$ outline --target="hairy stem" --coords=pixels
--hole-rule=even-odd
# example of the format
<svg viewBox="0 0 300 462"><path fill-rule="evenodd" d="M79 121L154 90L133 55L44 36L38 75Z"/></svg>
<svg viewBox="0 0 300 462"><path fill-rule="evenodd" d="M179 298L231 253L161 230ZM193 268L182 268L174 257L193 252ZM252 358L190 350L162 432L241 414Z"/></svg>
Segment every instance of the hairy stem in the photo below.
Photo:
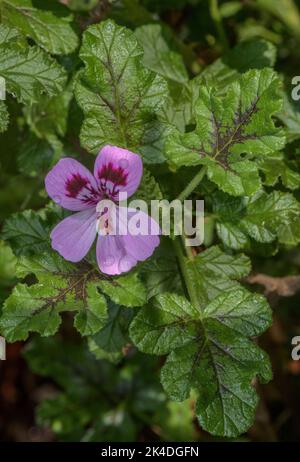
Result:
<svg viewBox="0 0 300 462"><path fill-rule="evenodd" d="M199 307L197 295L195 291L194 286L190 278L186 264L186 258L183 253L182 251L182 247L179 239L175 239L174 241L174 245L181 272L184 280L189 297L191 302L195 307Z"/></svg>
<svg viewBox="0 0 300 462"><path fill-rule="evenodd" d="M207 167L203 166L202 167L200 170L190 182L186 187L179 195L177 198L178 199L182 201L188 197L200 183L205 175L206 173L206 168Z"/></svg>

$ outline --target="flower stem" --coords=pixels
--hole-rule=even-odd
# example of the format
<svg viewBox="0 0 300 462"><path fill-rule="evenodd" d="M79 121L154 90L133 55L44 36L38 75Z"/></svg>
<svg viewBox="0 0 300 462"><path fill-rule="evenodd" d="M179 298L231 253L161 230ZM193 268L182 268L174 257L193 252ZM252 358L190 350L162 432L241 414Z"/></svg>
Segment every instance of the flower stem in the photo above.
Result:
<svg viewBox="0 0 300 462"><path fill-rule="evenodd" d="M180 268L186 287L191 303L196 307L198 307L198 298L193 284L189 275L186 261L187 261L186 257L183 255L182 248L179 238L174 240L174 245L179 264Z"/></svg>
<svg viewBox="0 0 300 462"><path fill-rule="evenodd" d="M209 3L210 13L215 25L219 38L224 50L226 51L229 49L229 45L228 41L223 25L218 3L218 0L209 0Z"/></svg>
<svg viewBox="0 0 300 462"><path fill-rule="evenodd" d="M188 197L194 190L199 184L203 178L206 172L206 168L207 167L203 166L202 167L200 170L190 182L186 187L179 195L177 198L178 199L182 201Z"/></svg>

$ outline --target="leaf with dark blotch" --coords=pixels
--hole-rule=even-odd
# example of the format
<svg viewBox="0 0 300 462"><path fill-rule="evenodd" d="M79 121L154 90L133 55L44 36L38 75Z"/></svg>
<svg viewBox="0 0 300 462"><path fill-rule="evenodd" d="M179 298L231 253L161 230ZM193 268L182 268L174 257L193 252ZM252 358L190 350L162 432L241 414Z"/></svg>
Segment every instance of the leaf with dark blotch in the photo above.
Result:
<svg viewBox="0 0 300 462"><path fill-rule="evenodd" d="M166 154L171 165L175 167L204 165L207 169L207 176L212 181L222 190L234 196L251 195L259 190L261 183L256 158L262 158L283 147L285 143L285 138L282 130L275 127L272 117L281 107L281 98L278 93L279 85L279 80L275 73L271 69L250 70L227 87L225 96L217 96L214 86L204 85L200 88L199 98L195 107L196 130L184 134L175 129L168 137L166 144Z"/></svg>
<svg viewBox="0 0 300 462"><path fill-rule="evenodd" d="M64 260L57 254L49 250L48 254L44 254L20 258L16 268L17 276L22 278L33 273L38 282L30 286L22 283L17 284L11 294L5 302L0 319L0 332L10 342L26 339L30 332L37 332L44 336L53 335L58 329L61 322L60 312L65 311L77 311L74 322L75 326L82 335L91 335L101 329L107 317L106 299L98 292L98 284L99 276L94 269L87 267L78 267Z"/></svg>

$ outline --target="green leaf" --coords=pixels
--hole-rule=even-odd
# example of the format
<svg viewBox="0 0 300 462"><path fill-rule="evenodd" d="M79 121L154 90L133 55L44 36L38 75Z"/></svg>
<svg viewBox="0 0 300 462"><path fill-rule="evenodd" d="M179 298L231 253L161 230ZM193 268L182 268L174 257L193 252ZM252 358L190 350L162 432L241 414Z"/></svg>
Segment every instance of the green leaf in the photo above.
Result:
<svg viewBox="0 0 300 462"><path fill-rule="evenodd" d="M226 92L226 86L239 77L239 75L244 73L252 69L261 69L274 66L276 59L276 48L271 42L258 38L251 40L241 42L231 50L213 63L205 68L199 77L207 81L212 81L217 84L219 92Z"/></svg>
<svg viewBox="0 0 300 462"><path fill-rule="evenodd" d="M0 45L6 44L9 42L17 42L21 40L22 36L17 29L12 28L5 24L0 24Z"/></svg>
<svg viewBox="0 0 300 462"><path fill-rule="evenodd" d="M145 66L164 77L169 81L183 84L188 81L188 75L181 55L175 51L171 50L163 35L162 27L158 24L149 24L140 27L135 30L135 34L139 42L142 46L144 50L143 62Z"/></svg>
<svg viewBox="0 0 300 462"><path fill-rule="evenodd" d="M262 69L265 67L273 67L276 59L276 49L273 44L261 39L250 40L241 43L210 65L206 67L202 73L185 83L181 90L177 89L176 93L173 92L172 97L168 99L168 103L162 107L160 115L161 119L166 122L177 127L180 131L184 132L185 126L194 124L196 115L196 105L202 87L211 81L216 87L216 93L219 95L227 93L227 86L242 76L241 74L252 69Z"/></svg>
<svg viewBox="0 0 300 462"><path fill-rule="evenodd" d="M179 294L183 291L177 264L175 258L169 255L167 256L163 256L153 259L146 261L141 269L141 274L147 288L148 300L154 296L164 292L174 292Z"/></svg>
<svg viewBox="0 0 300 462"><path fill-rule="evenodd" d="M118 26L110 20L106 20L100 24L89 27L84 34L80 55L85 65L84 71L79 74L76 85L75 90L77 100L84 113L85 117L81 132L81 140L83 147L96 154L103 145L109 144L127 147L132 150L144 153L153 162L160 153L159 141L161 132L160 124L156 118L156 113L163 104L167 95L167 84L164 79L145 68L142 64L143 51L133 33L128 29Z"/></svg>
<svg viewBox="0 0 300 462"><path fill-rule="evenodd" d="M27 103L31 103L39 100L41 94L45 93L51 96L55 95L62 91L66 82L66 73L62 67L50 56L37 47L28 47L21 50L14 44L0 45L0 76L6 80L7 91L17 97L20 102Z"/></svg>
<svg viewBox="0 0 300 462"><path fill-rule="evenodd" d="M9 123L9 114L6 106L4 102L2 101L0 101L0 133L4 132L7 128Z"/></svg>
<svg viewBox="0 0 300 462"><path fill-rule="evenodd" d="M91 335L98 331L102 328L105 323L107 319L107 307L105 297L100 294L97 287L94 282L90 282L84 287L85 293L83 296L85 297L85 309L79 311L75 317L74 321L74 325L77 329L83 336L87 335Z"/></svg>
<svg viewBox="0 0 300 462"><path fill-rule="evenodd" d="M200 89L200 96L196 106L196 121L197 125L195 131L184 134L174 129L167 139L166 146L166 154L172 167L204 165L207 167L208 178L224 191L234 196L253 195L261 186L256 159L268 155L284 146L285 141L283 132L275 127L271 116L281 108L281 99L278 95L278 89L279 81L274 72L268 69L252 70L246 73L238 80L229 85L224 96L216 96L215 88L207 85Z"/></svg>
<svg viewBox="0 0 300 462"><path fill-rule="evenodd" d="M161 372L162 385L171 399L178 401L182 401L188 398L192 389L196 391L198 397L196 412L200 423L204 429L215 435L234 437L246 431L252 423L258 399L252 383L254 377L259 376L264 382L271 379L270 365L266 354L247 338L259 334L271 324L271 312L265 299L260 295L254 295L242 287L219 295L201 313L186 300L173 294L164 294L158 297L156 303L150 308L143 308L134 319L130 331L132 339L141 350L157 354L164 354L171 351Z"/></svg>
<svg viewBox="0 0 300 462"><path fill-rule="evenodd" d="M145 288L144 284L140 281L137 273L129 274L128 275L108 280L103 280L99 281L99 286L104 293L114 302L117 304L128 307L137 307L142 305L146 302L147 298L146 288Z"/></svg>
<svg viewBox="0 0 300 462"><path fill-rule="evenodd" d="M134 343L142 352L152 354L161 355L166 354L178 347L182 346L191 341L196 335L196 331L193 322L199 318L199 312L183 297L169 293L165 293L157 296L152 303L142 308L134 319L130 327L130 336Z"/></svg>
<svg viewBox="0 0 300 462"><path fill-rule="evenodd" d="M5 223L3 228L2 237L9 242L13 250L16 255L26 254L30 254L43 251L50 248L50 244L49 231L40 214L27 209L26 211L17 213L11 216Z"/></svg>
<svg viewBox="0 0 300 462"><path fill-rule="evenodd" d="M27 339L29 332L37 332L44 336L53 335L57 330L61 322L60 312L65 311L76 311L74 325L82 335L92 335L104 326L107 318L106 303L105 299L98 291L99 274L93 269L85 265L77 266L65 261L57 254L49 250L46 254L36 255L31 257L23 256L18 261L16 271L18 277L22 278L33 273L38 282L32 285L20 284L16 285L3 307L2 315L0 319L0 330L2 334L9 342Z"/></svg>
<svg viewBox="0 0 300 462"><path fill-rule="evenodd" d="M6 285L12 282L16 275L16 258L13 253L9 246L4 242L0 240L0 286Z"/></svg>
<svg viewBox="0 0 300 462"><path fill-rule="evenodd" d="M24 108L24 112L26 120L32 131L39 137L47 140L54 134L61 137L65 136L70 103L72 96L72 89L70 85L66 89L57 96L51 97L44 95L40 97L38 103L29 106Z"/></svg>
<svg viewBox="0 0 300 462"><path fill-rule="evenodd" d="M278 234L278 239L280 243L292 246L295 246L300 243L300 219L299 217L287 224L284 224L279 227Z"/></svg>
<svg viewBox="0 0 300 462"><path fill-rule="evenodd" d="M142 179L137 191L132 198L132 200L143 200L150 205L152 200L159 200L163 199L163 195L159 185L155 178L150 171L145 168L144 167Z"/></svg>
<svg viewBox="0 0 300 462"><path fill-rule="evenodd" d="M248 275L251 269L251 264L249 258L242 254L238 255L230 255L225 253L217 246L213 246L201 253L191 260L186 259L186 268L191 280L197 295L199 306L204 307L213 299L220 294L233 289L234 287L239 288L239 284L235 281Z"/></svg>
<svg viewBox="0 0 300 462"><path fill-rule="evenodd" d="M67 287L62 279L52 278L46 284L36 284L29 287L24 284L19 284L15 286L12 293L4 304L2 315L0 319L0 328L1 334L9 342L14 342L18 340L25 340L31 330L45 336L53 335L57 330L61 322L59 312L64 310L64 306L63 295ZM56 309L53 308L57 302Z"/></svg>
<svg viewBox="0 0 300 462"><path fill-rule="evenodd" d="M264 159L259 162L259 169L263 172L264 176L264 184L268 186L273 186L281 180L282 184L287 188L293 190L300 188L300 174L294 170L290 168L285 161L283 154L279 153L273 153L273 154Z"/></svg>
<svg viewBox="0 0 300 462"><path fill-rule="evenodd" d="M244 248L250 243L249 238L261 243L270 243L276 239L282 227L287 226L293 223L299 218L300 210L300 206L296 199L290 194L277 191L268 194L265 192L261 191L250 199L242 198L233 198L224 194L219 193L214 196L214 207L217 217L217 223L216 227L218 235L225 245L231 248L236 249Z"/></svg>
<svg viewBox="0 0 300 462"><path fill-rule="evenodd" d="M2 0L1 10L2 21L16 28L26 36L31 38L39 45L47 50L50 54L69 54L76 50L79 42L77 36L71 26L72 15L63 16L61 13L66 11L61 8L55 12L55 5L49 1L46 2L43 0L43 9L35 9L33 0Z"/></svg>
<svg viewBox="0 0 300 462"><path fill-rule="evenodd" d="M130 311L112 303L110 303L108 307L108 319L97 333L89 338L89 349L95 354L97 358L101 358L108 359L113 362L118 362L123 356L122 350L129 342L128 329L134 313Z"/></svg>
<svg viewBox="0 0 300 462"><path fill-rule="evenodd" d="M19 170L26 175L34 177L42 173L45 173L50 166L52 160L54 155L54 151L51 145L45 140L41 139L37 137L32 133L28 133L28 135L21 147L19 156L17 160L18 164Z"/></svg>
<svg viewBox="0 0 300 462"><path fill-rule="evenodd" d="M194 258L195 262L199 269L199 270L204 272L208 270L213 272L216 275L220 277L234 279L239 279L247 276L250 272L251 268L251 264L250 259L246 256L242 254L235 255L231 255L224 252L217 246L213 246L200 253Z"/></svg>
<svg viewBox="0 0 300 462"><path fill-rule="evenodd" d="M195 123L195 107L196 103L199 98L200 90L203 84L201 75L190 80L178 91L168 98L167 103L160 109L159 117L163 122L175 127L179 130L184 133L186 126L191 125Z"/></svg>
<svg viewBox="0 0 300 462"><path fill-rule="evenodd" d="M287 143L292 142L300 138L300 117L299 102L294 100L286 93L284 93L283 103L283 107L281 111L276 115L282 121L285 126L287 135Z"/></svg>

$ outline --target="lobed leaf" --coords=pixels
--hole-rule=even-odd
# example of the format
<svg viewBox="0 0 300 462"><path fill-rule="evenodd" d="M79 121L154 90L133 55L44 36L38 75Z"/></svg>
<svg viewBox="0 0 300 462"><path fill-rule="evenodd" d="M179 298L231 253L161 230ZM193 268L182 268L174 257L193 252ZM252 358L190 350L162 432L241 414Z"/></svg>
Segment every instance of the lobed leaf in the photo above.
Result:
<svg viewBox="0 0 300 462"><path fill-rule="evenodd" d="M183 134L175 129L168 137L166 143L166 154L172 167L205 165L207 169L207 176L212 181L222 190L234 196L251 195L260 189L261 184L256 159L264 157L283 147L285 142L283 131L275 127L272 117L281 107L281 99L278 93L279 80L272 70L266 68L261 70L251 70L242 75L240 79L227 86L226 95L217 96L215 87L205 85L200 90L200 95L195 107L196 127L194 131Z"/></svg>
<svg viewBox="0 0 300 462"><path fill-rule="evenodd" d="M254 377L258 376L267 382L271 377L270 365L266 354L247 338L259 334L271 324L271 312L265 299L260 295L254 295L241 287L221 294L217 297L200 312L185 299L174 294L163 294L157 297L153 305L142 309L132 322L130 330L131 338L140 350L154 354L163 354L170 353L161 371L161 379L163 387L171 399L182 401L189 397L191 389L195 390L198 396L196 412L202 427L214 435L234 437L247 430L253 420L258 398L252 383Z"/></svg>
<svg viewBox="0 0 300 462"><path fill-rule="evenodd" d="M107 318L106 300L98 291L98 276L92 268L78 267L64 260L57 254L49 250L47 254L31 256L22 256L17 263L16 274L20 279L33 273L38 282L30 286L21 283L17 284L4 304L0 321L0 330L3 336L10 342L27 339L29 332L37 332L44 336L53 335L58 329L61 322L60 312L65 311L76 311L74 325L82 335L91 335L101 329Z"/></svg>
<svg viewBox="0 0 300 462"><path fill-rule="evenodd" d="M75 87L77 101L84 113L85 117L81 132L81 141L84 147L94 153L98 153L100 148L106 144L118 145L142 152L153 163L160 154L159 143L161 128L155 114L163 104L167 95L167 84L164 79L145 68L142 64L143 51L133 33L126 28L118 26L110 19L99 24L89 27L83 35L83 42L80 55L85 65L84 71L79 74Z"/></svg>

